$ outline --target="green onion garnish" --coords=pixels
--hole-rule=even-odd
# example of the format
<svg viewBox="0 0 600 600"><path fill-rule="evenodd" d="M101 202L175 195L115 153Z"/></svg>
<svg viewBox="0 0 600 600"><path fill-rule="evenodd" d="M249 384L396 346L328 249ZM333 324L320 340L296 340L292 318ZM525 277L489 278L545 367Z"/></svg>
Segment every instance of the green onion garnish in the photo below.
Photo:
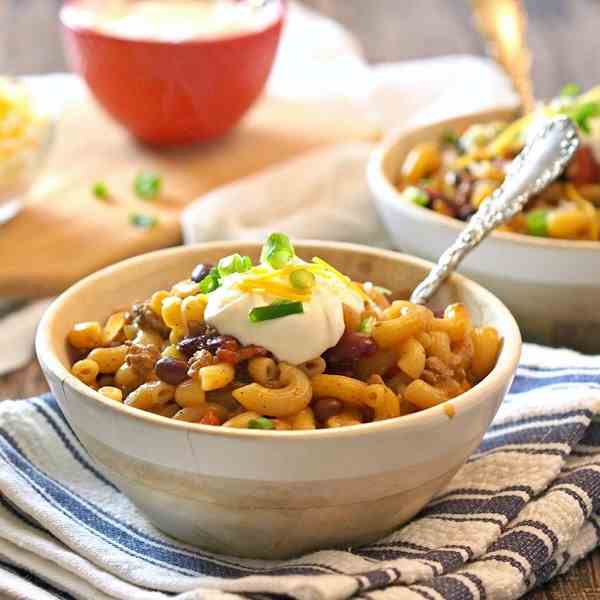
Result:
<svg viewBox="0 0 600 600"><path fill-rule="evenodd" d="M109 193L108 188L105 183L101 181L98 181L93 184L92 188L92 192L95 197L99 199L104 200L108 198L110 194Z"/></svg>
<svg viewBox="0 0 600 600"><path fill-rule="evenodd" d="M429 203L429 196L426 191L413 186L409 186L402 193L405 199L419 206L427 207Z"/></svg>
<svg viewBox="0 0 600 600"><path fill-rule="evenodd" d="M530 235L542 237L548 237L548 224L547 220L548 216L548 210L538 209L527 214L527 228Z"/></svg>
<svg viewBox="0 0 600 600"><path fill-rule="evenodd" d="M157 197L160 193L162 185L162 181L160 176L151 172L141 172L136 177L134 181L134 191L138 197L144 200L151 200Z"/></svg>
<svg viewBox="0 0 600 600"><path fill-rule="evenodd" d="M316 280L314 274L309 271L305 269L299 269L292 272L289 277L291 285L296 289L301 290L306 290L311 288L315 286Z"/></svg>
<svg viewBox="0 0 600 600"><path fill-rule="evenodd" d="M209 274L201 280L199 284L199 288L201 293L206 294L210 293L217 289L221 284L221 279L218 268L214 267L209 271Z"/></svg>
<svg viewBox="0 0 600 600"><path fill-rule="evenodd" d="M591 131L589 119L600 116L600 102L587 102L575 106L571 109L566 110L565 114L571 118L583 132L589 134Z"/></svg>
<svg viewBox="0 0 600 600"><path fill-rule="evenodd" d="M262 249L261 258L261 262L265 262L275 269L280 269L290 262L295 255L294 249L289 239L285 234L278 233L274 233L269 236Z"/></svg>
<svg viewBox="0 0 600 600"><path fill-rule="evenodd" d="M249 313L249 320L254 323L281 318L287 316L295 314L301 314L304 312L302 302L282 302L280 301L266 306L258 307L253 308Z"/></svg>
<svg viewBox="0 0 600 600"><path fill-rule="evenodd" d="M129 224L134 225L132 226L148 229L154 228L159 222L157 218L153 216L140 213L130 213L128 217Z"/></svg>
<svg viewBox="0 0 600 600"><path fill-rule="evenodd" d="M376 321L373 316L369 316L361 320L358 331L367 335L371 335L374 325Z"/></svg>
<svg viewBox="0 0 600 600"><path fill-rule="evenodd" d="M447 131L442 134L442 143L453 146L457 148L459 147L459 136L455 132L451 131Z"/></svg>
<svg viewBox="0 0 600 600"><path fill-rule="evenodd" d="M223 258L218 262L217 268L220 276L223 277L236 273L242 273L248 271L252 266L251 259L247 256L242 256L237 253Z"/></svg>
<svg viewBox="0 0 600 600"><path fill-rule="evenodd" d="M255 429L270 430L275 429L275 425L271 420L265 417L258 417L260 418L250 420L248 423L248 429Z"/></svg>
<svg viewBox="0 0 600 600"><path fill-rule="evenodd" d="M575 97L580 95L582 90L578 84L572 83L568 83L561 88L560 95L562 97Z"/></svg>

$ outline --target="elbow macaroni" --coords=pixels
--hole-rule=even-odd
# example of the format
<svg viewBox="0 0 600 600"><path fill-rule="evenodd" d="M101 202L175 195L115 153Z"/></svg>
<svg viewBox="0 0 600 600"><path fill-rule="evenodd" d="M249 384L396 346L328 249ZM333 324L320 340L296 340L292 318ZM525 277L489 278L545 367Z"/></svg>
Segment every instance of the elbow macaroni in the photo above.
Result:
<svg viewBox="0 0 600 600"><path fill-rule="evenodd" d="M232 393L235 399L248 410L274 417L287 417L298 413L306 408L310 403L312 396L311 382L303 371L285 363L280 363L280 382L283 387L277 388L269 388L256 383L249 384L236 390Z"/></svg>
<svg viewBox="0 0 600 600"><path fill-rule="evenodd" d="M266 385L278 379L279 377L279 368L273 359L266 357L260 357L249 360L248 369L250 375L254 381L262 385Z"/></svg>
<svg viewBox="0 0 600 600"><path fill-rule="evenodd" d="M208 297L201 293L197 283L187 280L170 289L157 291L142 306L143 312L115 312L102 324L96 321L77 323L68 334L68 340L78 358L71 367L72 374L107 398L134 408L179 421L231 428L249 428L276 431L308 431L320 428L336 428L399 417L433 407L468 390L487 375L494 366L501 347L501 340L495 328L474 326L465 305L449 304L441 317L425 307L399 299L389 303L381 293L377 303L366 303L363 312L346 308L344 314L347 334L339 345L356 335L352 352L370 335L371 351L355 358L350 354L341 365L331 364L331 355L346 356L345 352L322 355L296 366L281 362L262 349L251 346L243 347L235 340L210 330L203 320ZM208 340L190 352L180 341L201 335ZM373 324L370 334L358 331L367 317ZM226 342L223 354L212 348Z"/></svg>
<svg viewBox="0 0 600 600"><path fill-rule="evenodd" d="M228 363L218 363L220 364L211 365L200 368L198 372L198 375L202 389L206 392L213 390L217 390L226 386L233 381L235 375L235 371L232 365Z"/></svg>
<svg viewBox="0 0 600 600"><path fill-rule="evenodd" d="M410 149L399 169L396 186L399 192L399 200L417 205L445 216L467 221L504 181L509 164L522 148L527 138L526 132L532 121L531 114L511 123L480 123L472 125L462 132L448 132L437 141L421 143ZM582 136L581 145L560 180L546 187L530 199L524 210L502 226L502 230L520 234L558 239L600 241L600 165L592 141ZM585 106L586 95L573 98L569 111ZM550 112L555 112L555 107L550 107Z"/></svg>

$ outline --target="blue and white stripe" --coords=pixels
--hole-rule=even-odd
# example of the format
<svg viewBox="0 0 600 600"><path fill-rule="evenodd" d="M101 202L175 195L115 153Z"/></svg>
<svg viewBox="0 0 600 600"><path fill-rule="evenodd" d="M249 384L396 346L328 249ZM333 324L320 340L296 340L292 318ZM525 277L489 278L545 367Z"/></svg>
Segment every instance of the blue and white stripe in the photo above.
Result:
<svg viewBox="0 0 600 600"><path fill-rule="evenodd" d="M99 598L168 598L176 595L186 600L222 593L260 599L309 594L325 599L355 596L369 598L493 599L503 591L500 581L511 581L515 597L559 574L599 543L600 521L600 361L573 359L572 363L560 366L551 350L540 353L550 366L530 361L535 352L529 348L527 363L520 366L507 401L478 450L447 488L409 524L380 542L358 549L319 552L290 561L254 561L214 555L169 539L150 526L113 484L98 471L67 424L54 398L46 396L26 402L0 404L0 542L11 545L24 540L32 558L46 553L64 576L64 590L30 566L0 558L0 583L3 572L58 598L77 598L78 583L96 587ZM51 450L57 464L66 465L78 476L71 479L42 457ZM44 433L38 439L45 447L37 448L32 430ZM532 468L516 470L526 456Z"/></svg>

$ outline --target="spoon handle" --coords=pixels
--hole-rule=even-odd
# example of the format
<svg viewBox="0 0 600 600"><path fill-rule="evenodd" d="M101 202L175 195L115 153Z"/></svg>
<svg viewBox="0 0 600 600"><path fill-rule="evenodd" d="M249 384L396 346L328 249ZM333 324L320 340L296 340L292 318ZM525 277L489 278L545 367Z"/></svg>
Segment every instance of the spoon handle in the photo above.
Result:
<svg viewBox="0 0 600 600"><path fill-rule="evenodd" d="M426 278L416 287L411 296L411 302L425 305L445 280L458 266L468 253L476 247L493 230L520 212L531 197L541 191L560 175L579 146L579 140L576 128L572 121L566 117L556 117L545 123L508 167L504 183L484 202L466 225L456 240L441 256Z"/></svg>

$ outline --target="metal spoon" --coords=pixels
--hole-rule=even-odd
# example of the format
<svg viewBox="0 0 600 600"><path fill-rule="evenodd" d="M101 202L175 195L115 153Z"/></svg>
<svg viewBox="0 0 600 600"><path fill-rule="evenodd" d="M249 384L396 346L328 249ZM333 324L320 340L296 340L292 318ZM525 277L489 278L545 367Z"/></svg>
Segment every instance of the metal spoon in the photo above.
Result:
<svg viewBox="0 0 600 600"><path fill-rule="evenodd" d="M546 122L536 133L521 152L508 167L504 183L484 202L466 225L456 240L440 257L438 262L423 281L415 288L409 301L419 304L426 304L445 280L459 265L466 255L481 243L495 228L504 223L521 211L530 198L544 189L561 174L579 146L579 140L576 127L568 117L556 117Z"/></svg>
<svg viewBox="0 0 600 600"><path fill-rule="evenodd" d="M531 70L532 62L532 54L527 42L527 13L522 0L471 0L474 15L477 26L488 47L490 53L494 59L504 70L511 80L516 91L520 97L523 113L527 114L535 108L535 102Z"/></svg>

